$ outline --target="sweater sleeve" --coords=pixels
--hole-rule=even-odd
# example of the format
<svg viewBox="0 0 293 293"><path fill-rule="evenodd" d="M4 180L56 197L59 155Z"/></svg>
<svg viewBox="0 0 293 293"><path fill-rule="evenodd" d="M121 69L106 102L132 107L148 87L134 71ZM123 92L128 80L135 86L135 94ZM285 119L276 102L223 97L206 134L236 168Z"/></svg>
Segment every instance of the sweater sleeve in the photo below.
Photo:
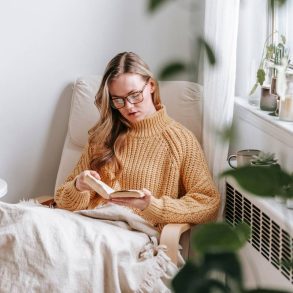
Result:
<svg viewBox="0 0 293 293"><path fill-rule="evenodd" d="M184 188L186 192L185 195L180 198L174 198L174 196L163 196L160 198L153 197L150 204L142 213L146 218L150 219L155 224L180 223L188 223L195 224L207 222L216 218L220 202L220 197L209 172L202 149L195 137L192 136L184 148L185 148L180 170L180 177Z"/></svg>
<svg viewBox="0 0 293 293"><path fill-rule="evenodd" d="M91 193L90 191L85 191L81 192L76 189L75 184L76 178L81 172L85 170L90 169L90 161L89 148L88 143L83 151L83 152L77 164L71 174L67 178L64 184L59 187L56 192L54 198L58 208L66 209L71 211L85 209L88 207L90 201Z"/></svg>

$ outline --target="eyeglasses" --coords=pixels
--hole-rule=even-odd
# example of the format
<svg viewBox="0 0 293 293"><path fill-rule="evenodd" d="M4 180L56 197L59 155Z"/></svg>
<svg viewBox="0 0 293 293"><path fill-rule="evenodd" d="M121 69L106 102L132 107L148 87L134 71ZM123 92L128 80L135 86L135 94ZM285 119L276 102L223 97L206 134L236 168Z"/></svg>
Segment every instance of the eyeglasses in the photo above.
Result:
<svg viewBox="0 0 293 293"><path fill-rule="evenodd" d="M149 78L148 78L142 89L139 91L137 91L125 97L114 97L116 96L111 97L111 107L115 109L120 109L124 107L125 107L125 100L127 99L128 102L132 104L137 104L143 101L144 97L143 96L143 92L147 84L148 84Z"/></svg>

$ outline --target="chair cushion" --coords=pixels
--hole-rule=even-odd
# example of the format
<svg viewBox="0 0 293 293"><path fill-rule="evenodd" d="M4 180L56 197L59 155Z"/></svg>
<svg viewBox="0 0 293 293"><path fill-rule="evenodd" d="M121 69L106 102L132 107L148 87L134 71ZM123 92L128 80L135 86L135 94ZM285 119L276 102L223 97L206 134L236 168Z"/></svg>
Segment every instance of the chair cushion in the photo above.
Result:
<svg viewBox="0 0 293 293"><path fill-rule="evenodd" d="M88 76L86 77L77 79L74 85L73 90L69 120L69 124L68 129L69 135L73 143L77 146L82 147L86 144L88 137L88 130L98 121L99 117L99 112L97 108L94 104L95 96L98 90L101 80L101 76Z"/></svg>
<svg viewBox="0 0 293 293"><path fill-rule="evenodd" d="M162 102L166 107L168 113L170 117L184 125L187 128L193 132L201 144L202 138L202 86L198 84L192 82L184 81L164 81L159 83Z"/></svg>
<svg viewBox="0 0 293 293"><path fill-rule="evenodd" d="M162 101L166 107L168 113L172 118L181 123L193 132L201 143L202 107L202 87L199 85L192 82L182 81L166 81L162 82L159 82ZM69 137L76 146L82 147L86 144L88 137L88 130L96 123L99 118L99 114L98 110L94 104L94 99L98 89L101 80L101 76L88 76L77 79L74 86L69 121Z"/></svg>

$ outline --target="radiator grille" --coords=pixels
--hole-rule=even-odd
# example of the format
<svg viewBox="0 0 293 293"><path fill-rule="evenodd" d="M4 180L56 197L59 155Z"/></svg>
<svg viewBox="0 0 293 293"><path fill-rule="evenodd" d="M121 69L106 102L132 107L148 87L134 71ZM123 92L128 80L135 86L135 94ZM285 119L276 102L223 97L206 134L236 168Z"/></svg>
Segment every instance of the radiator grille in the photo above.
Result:
<svg viewBox="0 0 293 293"><path fill-rule="evenodd" d="M293 268L288 266L288 263L292 261L293 255L292 251L293 243L293 238L288 232L284 230L274 221L267 214L263 212L248 199L230 185L231 184L226 183L226 200L225 215L226 221L232 225L235 225L240 222L246 222L251 228L251 235L249 242L260 254L278 270L293 284Z"/></svg>

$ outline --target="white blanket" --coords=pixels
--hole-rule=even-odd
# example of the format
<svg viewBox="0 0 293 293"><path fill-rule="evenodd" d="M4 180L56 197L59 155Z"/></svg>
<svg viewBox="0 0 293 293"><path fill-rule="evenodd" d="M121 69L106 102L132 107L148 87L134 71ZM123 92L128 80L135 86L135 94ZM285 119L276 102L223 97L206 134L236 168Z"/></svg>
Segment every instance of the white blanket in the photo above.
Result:
<svg viewBox="0 0 293 293"><path fill-rule="evenodd" d="M52 209L33 203L24 202L17 204L0 203L0 293L29 292L84 292L111 293L124 292L170 292L169 283L178 270L165 253L164 248L156 245L155 240L157 232L139 216L132 213L129 209L115 205L107 205L94 210L87 210L74 213L59 209Z"/></svg>

